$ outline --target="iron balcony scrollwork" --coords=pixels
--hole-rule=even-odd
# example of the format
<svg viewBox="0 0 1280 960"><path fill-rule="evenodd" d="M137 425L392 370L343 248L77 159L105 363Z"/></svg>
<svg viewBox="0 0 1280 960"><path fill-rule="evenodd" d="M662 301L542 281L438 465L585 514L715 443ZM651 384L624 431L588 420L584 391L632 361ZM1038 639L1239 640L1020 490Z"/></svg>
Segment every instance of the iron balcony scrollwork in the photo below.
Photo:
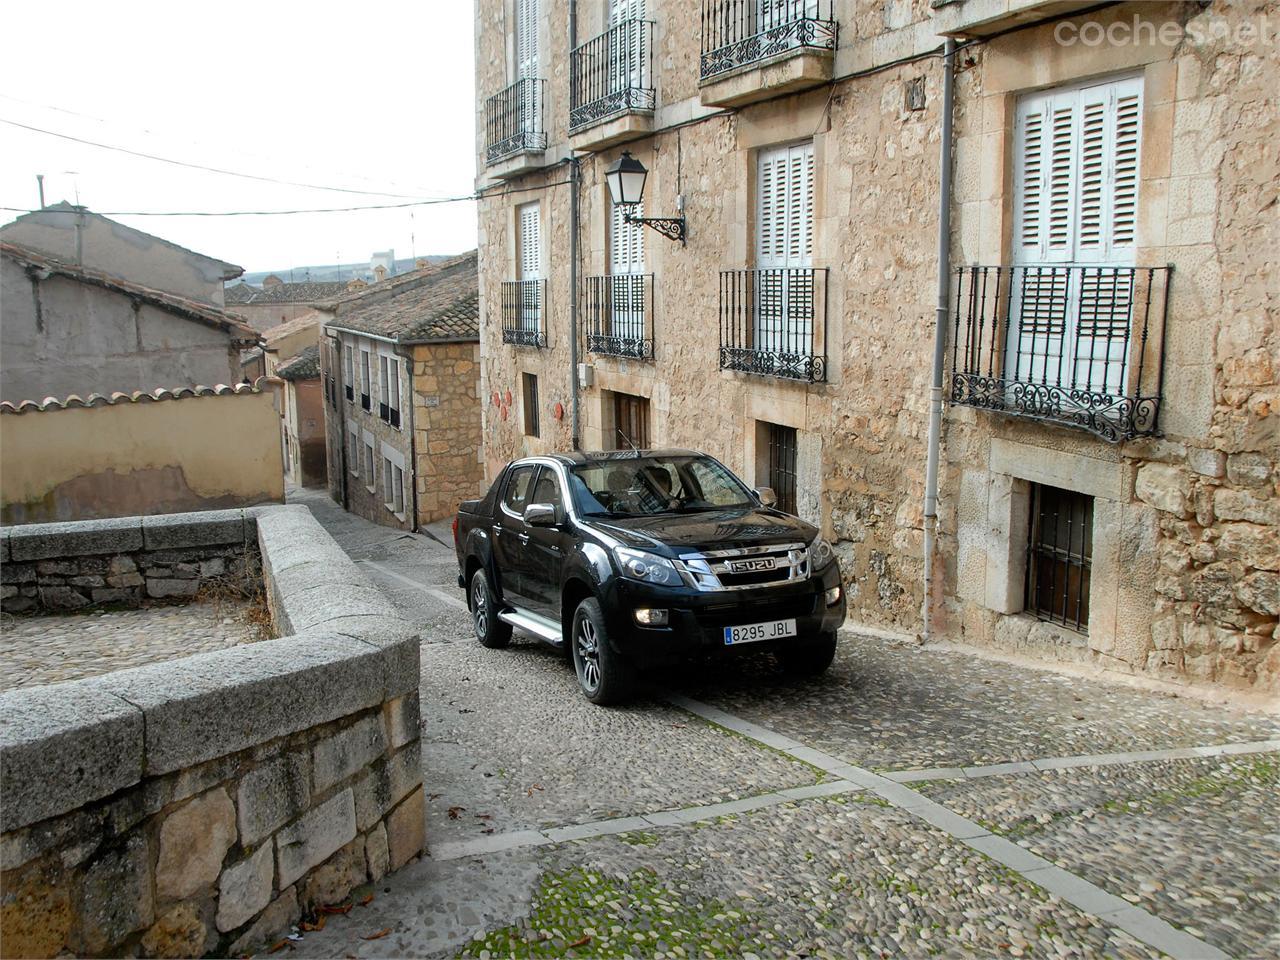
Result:
<svg viewBox="0 0 1280 960"><path fill-rule="evenodd" d="M648 361L654 358L652 274L617 274L583 278L581 293L581 306L587 329L587 350L592 353L622 358Z"/></svg>
<svg viewBox="0 0 1280 960"><path fill-rule="evenodd" d="M823 382L827 379L826 334L826 268L768 268L721 271L719 292L720 332L719 369L810 383Z"/></svg>
<svg viewBox="0 0 1280 960"><path fill-rule="evenodd" d="M517 81L499 93L488 98L485 103L486 149L486 163L490 165L518 154L544 151L547 145L547 137L543 115L545 95L545 80L526 78Z"/></svg>
<svg viewBox="0 0 1280 960"><path fill-rule="evenodd" d="M544 316L546 281L539 279L508 281L501 283L502 340L506 344L544 348L547 342L544 324Z"/></svg>
<svg viewBox="0 0 1280 960"><path fill-rule="evenodd" d="M1065 264L970 266L958 268L953 337L951 403L1082 429L1112 443L1158 434L1162 399L1163 345L1172 265L1153 267Z"/></svg>
<svg viewBox="0 0 1280 960"><path fill-rule="evenodd" d="M656 103L652 65L653 21L630 19L621 22L572 51L571 59L569 131L574 133L608 119L630 113L653 113Z"/></svg>
<svg viewBox="0 0 1280 960"><path fill-rule="evenodd" d="M707 80L745 66L769 60L793 50L835 50L838 43L838 25L834 18L833 3L816 0L781 0L769 4L748 3L737 0L704 0L702 10L702 43L700 63L700 78Z"/></svg>

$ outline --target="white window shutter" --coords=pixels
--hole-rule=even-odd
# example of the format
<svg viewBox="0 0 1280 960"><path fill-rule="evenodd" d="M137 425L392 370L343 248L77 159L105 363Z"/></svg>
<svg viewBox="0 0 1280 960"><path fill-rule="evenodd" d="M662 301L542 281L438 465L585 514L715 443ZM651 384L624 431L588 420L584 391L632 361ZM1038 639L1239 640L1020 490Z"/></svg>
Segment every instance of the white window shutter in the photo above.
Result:
<svg viewBox="0 0 1280 960"><path fill-rule="evenodd" d="M518 208L518 246L519 280L536 279L541 277L540 223L540 211L538 203L531 203Z"/></svg>
<svg viewBox="0 0 1280 960"><path fill-rule="evenodd" d="M813 147L810 142L791 146L764 150L759 153L757 172L757 263L764 268L810 266L812 257L814 166Z"/></svg>
<svg viewBox="0 0 1280 960"><path fill-rule="evenodd" d="M1136 78L1117 85L1113 92L1114 106L1112 185L1112 199L1110 217L1112 258L1124 251L1131 259L1136 240L1137 206L1141 131L1142 97L1141 80Z"/></svg>
<svg viewBox="0 0 1280 960"><path fill-rule="evenodd" d="M534 78L538 76L538 0L516 0L516 41L517 71L519 79Z"/></svg>
<svg viewBox="0 0 1280 960"><path fill-rule="evenodd" d="M644 247L643 226L639 224L629 224L625 222L624 207L613 205L611 210L610 237L610 274L644 274ZM642 203L635 206L633 216L643 217L644 212Z"/></svg>

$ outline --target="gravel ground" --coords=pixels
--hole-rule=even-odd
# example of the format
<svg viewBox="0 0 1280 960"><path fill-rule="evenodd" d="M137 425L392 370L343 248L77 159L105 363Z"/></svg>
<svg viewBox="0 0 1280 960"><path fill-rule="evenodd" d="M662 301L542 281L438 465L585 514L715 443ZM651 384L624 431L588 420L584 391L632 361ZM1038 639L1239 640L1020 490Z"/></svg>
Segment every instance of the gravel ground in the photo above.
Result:
<svg viewBox="0 0 1280 960"><path fill-rule="evenodd" d="M802 956L1149 957L1157 954L1121 930L1066 903L885 801L856 794L787 804L708 822L412 865L378 884L374 901L291 945L302 956ZM816 769L653 699L610 711L592 707L578 696L570 667L539 642L518 639L506 651L488 651L473 641L451 549L430 538L381 528L345 514L320 491L298 495L408 618L423 625L422 711L428 840L434 846L607 817L715 802L817 780ZM679 691L866 768L900 770L1270 739L1280 735L1278 719L938 650L922 650L850 635L826 678L804 682L784 680L766 658L682 675ZM1280 896L1275 769L1280 753L1215 760L1142 763L911 786L1233 956L1278 956L1274 919Z"/></svg>
<svg viewBox="0 0 1280 960"><path fill-rule="evenodd" d="M701 673L680 688L690 696L800 740L816 748L873 770L889 770L976 765L1042 758L1262 740L1280 736L1280 718L1230 711L1194 700L1142 692L1100 681L1026 669L946 651L902 647L880 640L844 634L835 664L822 679L789 683L764 661L745 661Z"/></svg>
<svg viewBox="0 0 1280 960"><path fill-rule="evenodd" d="M0 621L0 690L79 679L265 639L262 629L245 618L252 608L247 602L222 600L133 610L34 616L4 616Z"/></svg>
<svg viewBox="0 0 1280 960"><path fill-rule="evenodd" d="M914 785L918 790L1051 860L1235 956L1280 957L1280 754L1273 753L1211 760L1177 760L956 782L936 781Z"/></svg>

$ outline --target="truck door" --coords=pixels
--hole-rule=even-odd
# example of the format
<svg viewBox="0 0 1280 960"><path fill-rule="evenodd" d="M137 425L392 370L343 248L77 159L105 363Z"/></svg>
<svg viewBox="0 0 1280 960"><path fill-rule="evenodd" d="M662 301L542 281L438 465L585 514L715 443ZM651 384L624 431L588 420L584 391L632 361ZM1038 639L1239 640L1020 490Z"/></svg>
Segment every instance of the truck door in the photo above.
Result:
<svg viewBox="0 0 1280 960"><path fill-rule="evenodd" d="M524 508L531 502L529 498L539 466L533 464L514 467L509 473L492 530L492 539L497 587L505 600L525 606L528 602L524 580L525 547L521 539L525 537Z"/></svg>
<svg viewBox="0 0 1280 960"><path fill-rule="evenodd" d="M523 539L525 562L522 574L525 578L524 591L533 611L556 620L560 619L559 600L563 561L569 538L562 526L547 527L526 525ZM558 475L553 468L544 466L540 472L528 503L549 504L555 508L557 518L562 522L565 516L565 502Z"/></svg>

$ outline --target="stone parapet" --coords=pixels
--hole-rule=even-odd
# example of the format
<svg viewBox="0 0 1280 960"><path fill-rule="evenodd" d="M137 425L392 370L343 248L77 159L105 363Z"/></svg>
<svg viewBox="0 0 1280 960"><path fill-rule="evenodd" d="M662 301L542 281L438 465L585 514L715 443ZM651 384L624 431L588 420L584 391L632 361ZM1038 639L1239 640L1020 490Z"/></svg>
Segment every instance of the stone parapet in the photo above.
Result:
<svg viewBox="0 0 1280 960"><path fill-rule="evenodd" d="M302 507L275 507L179 517L118 521L166 551L203 538L233 538L235 513L241 540L256 539L275 623L291 636L94 678L0 694L0 771L4 784L0 845L3 895L0 935L3 956L106 955L189 956L250 953L304 914L419 855L425 842L418 709L418 636ZM84 545L103 531L53 530L68 543ZM18 553L39 552L25 527Z"/></svg>

